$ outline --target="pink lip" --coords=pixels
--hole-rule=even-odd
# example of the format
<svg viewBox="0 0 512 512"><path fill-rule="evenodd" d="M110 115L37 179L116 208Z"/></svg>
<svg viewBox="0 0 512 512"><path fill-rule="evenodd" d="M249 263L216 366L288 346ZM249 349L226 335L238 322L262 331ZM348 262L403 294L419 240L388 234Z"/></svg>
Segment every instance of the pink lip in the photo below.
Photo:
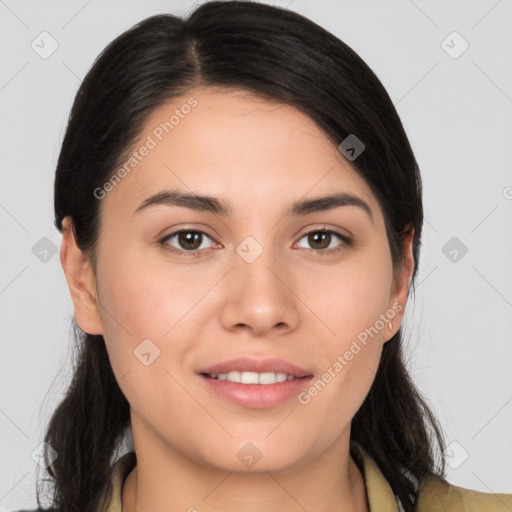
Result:
<svg viewBox="0 0 512 512"><path fill-rule="evenodd" d="M312 376L305 377L268 385L235 383L225 380L224 381L208 377L204 375L200 375L200 379L208 386L208 389L212 391L222 398L242 407L254 408L259 409L268 408L279 405L294 397L297 398L300 392L304 390L310 383Z"/></svg>
<svg viewBox="0 0 512 512"><path fill-rule="evenodd" d="M266 373L267 372L280 372L299 378L313 375L311 373L287 361L276 358L260 359L247 357L240 357L221 362L199 371L200 374L212 374L229 373L230 371Z"/></svg>

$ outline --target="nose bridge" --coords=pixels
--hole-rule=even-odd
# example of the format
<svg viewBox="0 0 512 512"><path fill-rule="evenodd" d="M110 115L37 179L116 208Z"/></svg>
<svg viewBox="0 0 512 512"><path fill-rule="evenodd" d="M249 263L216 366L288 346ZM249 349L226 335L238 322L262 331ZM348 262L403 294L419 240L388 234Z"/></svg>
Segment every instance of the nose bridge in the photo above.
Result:
<svg viewBox="0 0 512 512"><path fill-rule="evenodd" d="M277 275L282 272L281 266L275 256L276 252L271 245L271 236L264 237L260 235L257 240L254 236L249 235L240 242L236 249L237 258L235 258L235 273L240 286L244 287L251 288L250 292L255 296L255 292L261 291L266 295L280 295L285 292L286 288ZM269 296L267 300L273 298Z"/></svg>
<svg viewBox="0 0 512 512"><path fill-rule="evenodd" d="M230 275L230 281L224 301L222 312L222 320L226 328L231 328L237 325L244 325L261 334L275 326L284 326L293 327L298 319L297 311L290 288L289 280L280 261L275 256L276 252L271 246L271 236L260 236L261 243L255 236L249 235L240 242L236 249L233 263L234 267Z"/></svg>
<svg viewBox="0 0 512 512"><path fill-rule="evenodd" d="M270 237L266 237L261 244L253 235L248 235L240 242L236 248L236 252L241 259L247 264L250 265L260 258L266 252L264 259L267 260L272 253L269 243ZM262 240L261 235L258 239Z"/></svg>

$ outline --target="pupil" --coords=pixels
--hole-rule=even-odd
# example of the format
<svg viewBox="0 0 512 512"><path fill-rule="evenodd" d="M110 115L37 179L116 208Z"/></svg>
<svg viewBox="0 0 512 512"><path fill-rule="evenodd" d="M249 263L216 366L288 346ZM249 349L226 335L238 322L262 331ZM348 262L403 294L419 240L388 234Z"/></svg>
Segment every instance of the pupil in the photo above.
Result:
<svg viewBox="0 0 512 512"><path fill-rule="evenodd" d="M325 248L329 246L330 240L330 235L329 233L321 232L317 232L312 234L309 236L309 243L314 247L315 244L320 242L314 239L318 237L323 237L323 242L325 243L320 243L321 247L317 247L320 248Z"/></svg>
<svg viewBox="0 0 512 512"><path fill-rule="evenodd" d="M197 244L197 243L194 245L194 240L192 239L196 238L196 243L198 238L200 238L201 234L197 232L184 232L179 234L179 242L182 247L193 250L198 248L201 244Z"/></svg>

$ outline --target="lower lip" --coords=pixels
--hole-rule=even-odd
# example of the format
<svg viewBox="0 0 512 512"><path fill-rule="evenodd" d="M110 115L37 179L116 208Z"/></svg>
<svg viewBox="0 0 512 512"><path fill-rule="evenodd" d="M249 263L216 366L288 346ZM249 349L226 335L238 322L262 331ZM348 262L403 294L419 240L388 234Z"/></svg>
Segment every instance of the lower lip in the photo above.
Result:
<svg viewBox="0 0 512 512"><path fill-rule="evenodd" d="M199 375L212 390L222 397L240 406L254 408L269 408L279 405L296 396L307 386L312 378L312 376L273 384L246 384L236 383L225 380L212 379L203 375Z"/></svg>

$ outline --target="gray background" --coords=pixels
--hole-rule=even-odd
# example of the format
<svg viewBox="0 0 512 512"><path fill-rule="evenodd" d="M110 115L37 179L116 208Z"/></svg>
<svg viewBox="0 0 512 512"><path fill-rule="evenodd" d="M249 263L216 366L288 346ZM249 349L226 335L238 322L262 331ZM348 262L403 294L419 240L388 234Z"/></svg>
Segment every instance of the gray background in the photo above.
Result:
<svg viewBox="0 0 512 512"><path fill-rule="evenodd" d="M422 171L426 219L416 301L409 304L404 324L411 372L441 420L449 446L448 479L454 484L486 492L512 492L512 235L512 58L512 4L511 0L451 1L402 0L372 1L288 0L274 3L304 14L345 41L368 63L386 87L402 119ZM197 4L184 1L0 1L0 309L1 356L0 367L0 511L35 505L36 462L47 420L60 399L70 379L72 305L57 253L43 251L60 247L61 236L52 224L53 177L67 118L77 87L97 55L113 38L143 18L160 12L187 13ZM51 50L52 38L59 44L54 53L42 59L41 52ZM44 30L52 36L39 36Z"/></svg>

